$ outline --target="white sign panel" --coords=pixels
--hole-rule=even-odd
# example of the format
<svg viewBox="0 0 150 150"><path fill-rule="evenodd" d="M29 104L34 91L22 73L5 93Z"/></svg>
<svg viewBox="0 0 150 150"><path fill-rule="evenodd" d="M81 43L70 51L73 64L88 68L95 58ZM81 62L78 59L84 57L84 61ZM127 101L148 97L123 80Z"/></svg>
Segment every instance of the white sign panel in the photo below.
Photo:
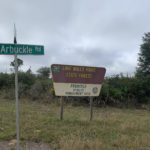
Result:
<svg viewBox="0 0 150 150"><path fill-rule="evenodd" d="M55 94L58 96L99 96L99 94L101 89L101 85L99 84L85 84L69 83L54 83Z"/></svg>

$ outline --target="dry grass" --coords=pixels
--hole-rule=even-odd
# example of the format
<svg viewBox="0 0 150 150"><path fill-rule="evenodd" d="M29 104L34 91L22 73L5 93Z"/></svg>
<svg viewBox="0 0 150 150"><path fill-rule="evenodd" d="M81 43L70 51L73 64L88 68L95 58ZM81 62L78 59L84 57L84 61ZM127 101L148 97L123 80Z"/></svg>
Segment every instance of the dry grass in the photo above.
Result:
<svg viewBox="0 0 150 150"><path fill-rule="evenodd" d="M20 106L21 140L23 141L46 142L52 144L52 149L65 150L123 150L150 150L150 111L146 110L127 109L107 108L94 108L94 116L93 121L89 122L89 107L72 107L71 104L65 105L64 110L64 120L62 121L59 120L59 106L53 103L49 104L42 104L38 102L32 102L28 100L20 100ZM16 138L15 113L15 101L11 101L5 100L0 99L0 140L10 140Z"/></svg>

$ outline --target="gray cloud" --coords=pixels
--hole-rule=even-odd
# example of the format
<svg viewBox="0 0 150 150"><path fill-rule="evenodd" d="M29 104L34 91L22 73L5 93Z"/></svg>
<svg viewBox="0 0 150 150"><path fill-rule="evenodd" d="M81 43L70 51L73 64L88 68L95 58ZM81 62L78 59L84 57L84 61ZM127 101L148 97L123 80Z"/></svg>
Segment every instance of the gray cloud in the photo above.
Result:
<svg viewBox="0 0 150 150"><path fill-rule="evenodd" d="M38 0L39 1L33 0L16 0L12 1L10 0L0 1L1 8L0 11L0 43L13 43L13 24L16 23L17 29L17 35L18 43L27 44L36 44L45 46L45 56L18 56L25 61L24 62L23 70L27 70L30 66L34 72L41 66L49 66L53 63L79 65L102 66L107 67L107 75L110 75L122 72L132 74L135 72L135 68L137 64L137 54L139 51L139 46L142 42L141 38L145 32L149 32L150 26L149 14L150 14L150 0L128 0L124 1L116 0L61 0L44 0L46 1ZM9 71L9 63L13 60L13 56L8 56L0 55L0 71L4 72Z"/></svg>

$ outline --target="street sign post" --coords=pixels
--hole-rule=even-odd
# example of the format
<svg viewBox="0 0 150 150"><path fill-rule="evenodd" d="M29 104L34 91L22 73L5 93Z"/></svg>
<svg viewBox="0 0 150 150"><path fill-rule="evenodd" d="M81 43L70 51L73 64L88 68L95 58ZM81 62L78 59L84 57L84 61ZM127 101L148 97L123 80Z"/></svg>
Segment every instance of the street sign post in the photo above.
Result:
<svg viewBox="0 0 150 150"><path fill-rule="evenodd" d="M14 55L15 63L15 90L16 106L16 124L17 140L17 150L20 150L20 133L19 116L19 106L18 85L18 68L17 55L44 55L44 46L38 45L25 45L17 44L16 35L16 29L14 25L14 44L8 44L0 43L0 55Z"/></svg>
<svg viewBox="0 0 150 150"><path fill-rule="evenodd" d="M60 116L61 121L63 118L63 97L66 96L79 96L77 97L89 96L90 98L90 120L92 120L93 112L93 107L92 109L93 101L93 97L99 96L102 85L103 79L104 81L104 76L106 72L106 69L104 68L97 67L81 66L63 65L57 64L53 64L51 67L51 69L53 81L55 91L55 95L57 96L61 96Z"/></svg>

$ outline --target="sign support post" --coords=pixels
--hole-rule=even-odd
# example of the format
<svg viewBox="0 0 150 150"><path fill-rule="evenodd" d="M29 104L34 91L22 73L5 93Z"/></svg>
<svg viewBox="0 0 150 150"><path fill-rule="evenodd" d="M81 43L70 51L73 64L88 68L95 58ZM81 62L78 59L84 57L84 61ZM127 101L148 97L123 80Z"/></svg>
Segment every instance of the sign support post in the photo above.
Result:
<svg viewBox="0 0 150 150"><path fill-rule="evenodd" d="M17 138L17 150L20 150L20 134L19 119L19 104L18 100L19 102L18 97L18 65L17 54L14 55L15 63L15 90L16 104L16 124ZM14 44L17 44L16 35L16 29L14 25Z"/></svg>
<svg viewBox="0 0 150 150"><path fill-rule="evenodd" d="M15 90L16 104L16 123L17 137L17 150L20 150L20 134L19 136L20 132L19 129L20 131L19 126L19 109L18 94L18 65L17 58L17 54L15 54Z"/></svg>
<svg viewBox="0 0 150 150"><path fill-rule="evenodd" d="M8 44L0 43L0 55L14 55L15 67L14 65L15 75L15 90L16 106L16 129L17 135L16 133L17 139L17 150L20 150L20 131L19 114L19 108L18 91L18 62L17 55L44 55L44 46L40 45L27 45L17 44L16 35L16 29L14 24L14 44Z"/></svg>
<svg viewBox="0 0 150 150"><path fill-rule="evenodd" d="M93 97L90 97L90 122L92 120L93 116Z"/></svg>
<svg viewBox="0 0 150 150"><path fill-rule="evenodd" d="M65 97L61 96L60 103L60 120L63 120L63 104L64 98Z"/></svg>

